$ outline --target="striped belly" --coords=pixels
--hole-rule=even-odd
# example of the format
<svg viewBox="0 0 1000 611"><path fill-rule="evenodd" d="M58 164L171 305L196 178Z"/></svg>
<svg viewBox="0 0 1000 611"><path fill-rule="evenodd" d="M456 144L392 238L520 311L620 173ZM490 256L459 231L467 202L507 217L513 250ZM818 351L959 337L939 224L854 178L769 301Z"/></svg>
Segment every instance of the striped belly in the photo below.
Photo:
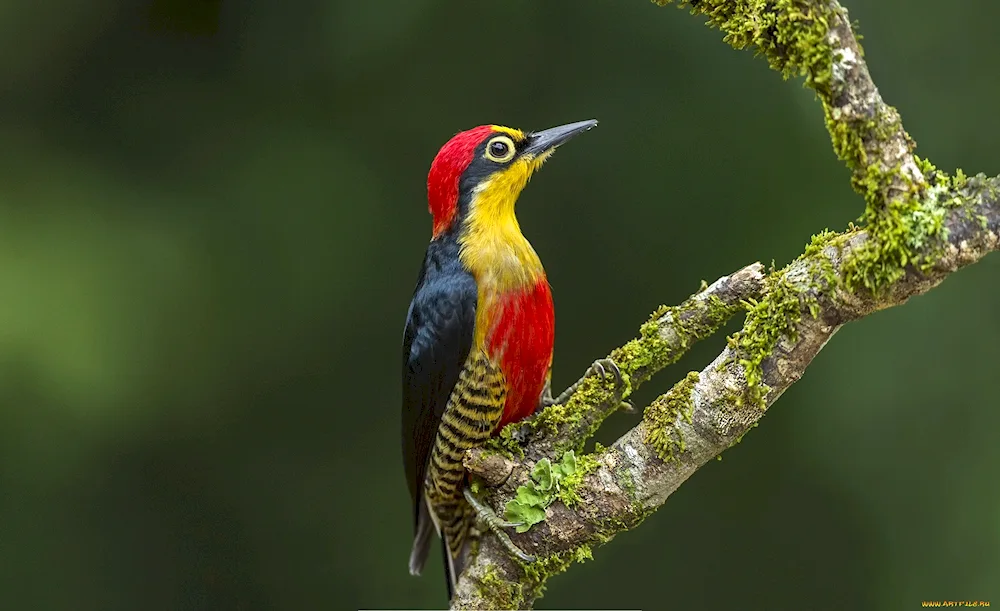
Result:
<svg viewBox="0 0 1000 611"><path fill-rule="evenodd" d="M474 515L463 497L465 471L462 462L465 452L469 449L483 445L491 436L502 416L507 392L503 374L482 351L473 349L451 394L440 424L431 453L425 484L425 495L436 525L445 537L452 555L457 556L461 549Z"/></svg>

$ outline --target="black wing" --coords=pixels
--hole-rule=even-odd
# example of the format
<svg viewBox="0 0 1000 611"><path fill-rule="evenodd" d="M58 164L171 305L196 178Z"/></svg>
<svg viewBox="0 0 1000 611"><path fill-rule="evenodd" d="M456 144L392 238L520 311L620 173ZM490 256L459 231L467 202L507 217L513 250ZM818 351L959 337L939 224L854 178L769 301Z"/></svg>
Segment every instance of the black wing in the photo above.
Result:
<svg viewBox="0 0 1000 611"><path fill-rule="evenodd" d="M430 525L423 502L422 488L431 449L450 394L465 363L473 342L477 296L477 288L474 278L461 264L458 257L458 244L452 236L444 236L430 243L409 310L403 337L402 356L402 447L406 476L413 502L415 537L425 539L423 545L414 545L414 553L419 546L425 548ZM417 573L423 562L423 558L417 558ZM427 555L425 549L414 555ZM411 557L411 572L415 559Z"/></svg>

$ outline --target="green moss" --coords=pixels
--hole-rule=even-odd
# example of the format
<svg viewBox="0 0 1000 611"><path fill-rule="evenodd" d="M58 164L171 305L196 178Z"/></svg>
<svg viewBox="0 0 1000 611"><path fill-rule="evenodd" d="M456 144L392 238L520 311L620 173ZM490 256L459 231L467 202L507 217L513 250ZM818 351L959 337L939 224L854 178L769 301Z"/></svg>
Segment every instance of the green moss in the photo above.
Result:
<svg viewBox="0 0 1000 611"><path fill-rule="evenodd" d="M507 581L499 576L495 566L487 565L482 575L478 579L477 586L481 600L492 602L498 609L521 609L524 602L523 591L519 584Z"/></svg>
<svg viewBox="0 0 1000 611"><path fill-rule="evenodd" d="M819 292L828 291L837 285L839 278L831 260L825 251L832 246L838 249L845 238L845 234L825 230L811 237L811 241L806 247L803 253L796 261L803 261L818 267L818 275L822 280L810 287ZM819 304L811 300L808 304L811 315L815 318L819 312Z"/></svg>
<svg viewBox="0 0 1000 611"><path fill-rule="evenodd" d="M509 424L502 429L499 435L492 437L484 446L487 451L495 452L513 460L520 460L524 458L524 449L515 437L515 434L524 423L517 422Z"/></svg>
<svg viewBox="0 0 1000 611"><path fill-rule="evenodd" d="M792 265L808 264L812 268L808 278L820 278L806 287L795 286L788 280L788 271L791 265L779 271L772 270L766 279L763 297L759 301L751 299L746 302L748 311L743 329L729 339L729 344L739 364L744 367L750 401L764 408L764 397L769 389L763 381L762 362L772 355L778 342L785 336L792 341L797 340L797 327L801 319L803 306L815 318L820 314L820 305L811 290L818 294L832 290L840 280L827 251L831 247L839 248L848 236L844 234L825 230L813 236L803 252ZM743 398L731 393L724 398L727 404L743 405Z"/></svg>
<svg viewBox="0 0 1000 611"><path fill-rule="evenodd" d="M601 545L608 543L616 536L622 532L635 528L641 524L647 516L653 514L653 510L645 510L637 506L633 506L634 518L629 521L621 518L608 518L600 520L596 525L596 529L593 535L593 540L597 543Z"/></svg>
<svg viewBox="0 0 1000 611"><path fill-rule="evenodd" d="M945 221L948 211L963 203L961 195L975 181L958 168L952 177L937 169L930 161L914 156L916 166L924 178L925 184L915 183L897 167L887 171L874 164L868 167L859 189L865 197L866 208L861 220L865 223L869 238L862 248L855 250L844 263L843 271L846 287L852 290L864 288L878 295L903 276L908 265L922 271L930 269L941 255L941 248L948 236ZM886 190L889 184L896 185L891 193ZM899 184L906 186L902 193L898 190Z"/></svg>
<svg viewBox="0 0 1000 611"><path fill-rule="evenodd" d="M917 166L921 173L930 180L934 180L934 179L938 173L937 169L928 159L923 159L916 155L914 155L914 159Z"/></svg>
<svg viewBox="0 0 1000 611"><path fill-rule="evenodd" d="M842 235L829 229L825 229L819 233L812 236L810 242L805 248L803 254L799 259L815 257L818 255L822 255L826 248L833 244L835 239Z"/></svg>
<svg viewBox="0 0 1000 611"><path fill-rule="evenodd" d="M797 326L800 321L804 295L787 280L787 268L777 272L773 271L765 280L764 296L758 301L749 299L747 316L743 329L730 338L730 346L734 351L738 361L744 368L750 402L764 408L764 397L769 389L763 381L762 362L769 357L780 339L786 337L793 341L797 338Z"/></svg>
<svg viewBox="0 0 1000 611"><path fill-rule="evenodd" d="M528 421L532 429L545 429L554 434L558 432L561 427L577 425L587 415L591 413L595 406L615 399L612 381L605 381L596 375L585 378L571 398L564 404L557 404L548 406ZM600 425L600 420L596 418L587 434L578 438L578 446L571 448L557 448L564 449L582 450L582 446L593 434Z"/></svg>
<svg viewBox="0 0 1000 611"><path fill-rule="evenodd" d="M482 479L477 476L470 476L470 482L469 487L472 494L477 495L481 493L484 487Z"/></svg>
<svg viewBox="0 0 1000 611"><path fill-rule="evenodd" d="M533 596L538 599L544 594L545 584L549 577L563 572L575 562L580 562L593 559L592 552L590 545L583 545L577 548L536 559L533 563L522 563L517 559L532 589Z"/></svg>
<svg viewBox="0 0 1000 611"><path fill-rule="evenodd" d="M968 182L968 178L961 169L956 169L955 174L952 178L951 185L954 189L961 189L965 187Z"/></svg>
<svg viewBox="0 0 1000 611"><path fill-rule="evenodd" d="M785 78L796 75L806 75L807 85L816 87L828 84L832 73L830 51L826 39L830 10L826 3L806 3L799 0L697 0L673 2L673 0L654 0L659 6L675 3L681 8L690 7L692 13L707 15L710 24L723 32L725 41L737 49L754 48L766 57L771 66L782 73Z"/></svg>
<svg viewBox="0 0 1000 611"><path fill-rule="evenodd" d="M855 120L849 120L841 115L840 111L827 100L821 96L821 100L824 112L824 121L830 135L833 148L835 153L854 173L851 184L856 190L860 189L857 180L858 173L867 167L869 161L865 141L890 136L879 128L879 123L873 120L866 120L862 122Z"/></svg>
<svg viewBox="0 0 1000 611"><path fill-rule="evenodd" d="M637 490L632 472L627 467L623 467L618 472L618 479L622 486L622 488L630 502L635 503L637 499Z"/></svg>
<svg viewBox="0 0 1000 611"><path fill-rule="evenodd" d="M828 128L832 121L839 126L836 135L831 129L831 137L836 151L843 138L850 142L851 149L845 154L837 154L853 172L851 183L855 190L863 195L870 191L870 177L868 173L871 168L881 166L877 160L869 160L866 149L881 148L901 135L908 148L912 150L915 145L902 128L898 112L893 107L883 107L874 118L862 121L839 118L840 114L838 109L829 107L828 103L824 100L824 107ZM894 176L886 175L881 188L887 187Z"/></svg>
<svg viewBox="0 0 1000 611"><path fill-rule="evenodd" d="M634 387L649 379L655 372L677 361L695 341L711 335L741 308L738 304L728 305L713 294L707 299L689 300L680 306L658 308L640 328L639 336L612 352L611 357L621 367L622 372ZM670 326L679 341L664 338L660 331L663 319L669 316L673 322Z"/></svg>
<svg viewBox="0 0 1000 611"><path fill-rule="evenodd" d="M909 264L923 271L929 269L940 255L940 249L933 246L948 236L944 221L949 206L947 197L943 203L934 193L926 193L924 188L914 183L897 168L889 172L883 170L877 165L868 166L862 185L866 201L866 209L862 218L868 232L868 239L862 247L853 251L851 256L844 261L843 272L847 288L851 290L865 288L877 295L903 276ZM905 193L893 193L891 198L886 191L891 175L899 178L895 182L907 185ZM943 194L945 189L936 186L931 189L940 189Z"/></svg>
<svg viewBox="0 0 1000 611"><path fill-rule="evenodd" d="M646 428L645 442L651 446L662 460L669 461L675 458L675 451L682 452L687 448L683 436L676 426L677 418L682 417L690 424L693 411L692 392L699 379L699 373L690 371L685 379L676 384L669 392L658 398L646 408L643 418Z"/></svg>

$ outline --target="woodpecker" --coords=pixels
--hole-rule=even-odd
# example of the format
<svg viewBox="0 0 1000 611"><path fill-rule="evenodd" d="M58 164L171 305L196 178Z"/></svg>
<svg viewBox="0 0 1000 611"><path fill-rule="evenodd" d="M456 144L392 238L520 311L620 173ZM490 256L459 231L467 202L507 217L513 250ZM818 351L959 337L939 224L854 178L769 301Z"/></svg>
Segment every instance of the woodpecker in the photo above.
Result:
<svg viewBox="0 0 1000 611"><path fill-rule="evenodd" d="M409 564L410 574L419 575L426 561L433 529L442 538L449 599L467 559L471 530L479 516L513 552L530 561L497 527L509 527L470 494L462 461L465 451L483 444L507 424L529 417L537 408L564 399L577 384L553 400L550 389L554 331L554 307L550 287L540 259L522 233L515 215L515 202L532 175L562 143L598 124L590 119L533 133L496 125L483 125L457 134L442 147L431 164L427 182L429 210L433 218L432 233L406 319L402 349L402 445L406 476L412 498L415 529ZM620 378L614 363L604 360L595 363L585 376L610 370Z"/></svg>

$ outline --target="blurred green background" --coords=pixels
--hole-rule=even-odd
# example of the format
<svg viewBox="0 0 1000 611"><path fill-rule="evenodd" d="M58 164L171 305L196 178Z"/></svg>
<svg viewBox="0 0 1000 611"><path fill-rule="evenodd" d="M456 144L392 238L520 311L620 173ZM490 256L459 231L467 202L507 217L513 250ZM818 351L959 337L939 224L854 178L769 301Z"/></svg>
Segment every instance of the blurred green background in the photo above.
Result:
<svg viewBox="0 0 1000 611"><path fill-rule="evenodd" d="M399 453L399 344L403 320L430 231L425 175L436 149L456 131L490 121L534 130L596 116L601 126L562 149L527 189L519 205L520 223L548 268L559 314L554 385L561 390L598 357L630 338L656 305L678 303L699 285L756 260L785 264L819 229L843 227L863 210L829 144L818 105L799 82L784 82L750 53L734 52L696 18L639 0L465 2L401 0L373 3L307 0L14 2L0 4L0 608L14 610L276 610L443 607L444 587L436 548L424 578L407 575L412 516ZM1000 605L1000 412L996 399L1000 255L956 275L928 295L844 328L745 441L697 474L654 516L551 583L539 608L748 609L910 609L929 599L984 599ZM930 0L853 1L847 5L860 22L871 70L886 99L899 108L921 154L946 170L1000 172L996 25L1000 3L962 0L945 9ZM721 333L642 389L640 406L710 360L725 342ZM609 443L639 418L617 414L600 434Z"/></svg>

